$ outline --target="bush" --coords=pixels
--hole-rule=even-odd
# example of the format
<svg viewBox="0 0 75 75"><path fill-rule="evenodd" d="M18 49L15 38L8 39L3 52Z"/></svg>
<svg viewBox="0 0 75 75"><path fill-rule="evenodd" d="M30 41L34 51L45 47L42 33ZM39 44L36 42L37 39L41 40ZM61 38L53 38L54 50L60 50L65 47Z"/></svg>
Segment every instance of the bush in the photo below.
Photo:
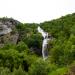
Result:
<svg viewBox="0 0 75 75"><path fill-rule="evenodd" d="M32 64L29 69L29 75L48 75L48 71L49 72L55 69L57 67L53 65L51 65L47 62L42 60L43 59L38 59L40 60L34 61L36 62Z"/></svg>
<svg viewBox="0 0 75 75"><path fill-rule="evenodd" d="M66 67L62 67L64 68L60 68L54 71L53 71L49 74L47 75L64 75L68 72L68 68Z"/></svg>
<svg viewBox="0 0 75 75"><path fill-rule="evenodd" d="M23 50L28 50L28 49L27 45L23 42L22 41L18 43L16 49L20 52L25 51Z"/></svg>
<svg viewBox="0 0 75 75"><path fill-rule="evenodd" d="M20 67L22 66L19 66L19 69L14 69L13 73L11 74L14 75L27 75L25 71Z"/></svg>
<svg viewBox="0 0 75 75"><path fill-rule="evenodd" d="M0 67L0 75L11 75L11 73L9 69L7 68Z"/></svg>

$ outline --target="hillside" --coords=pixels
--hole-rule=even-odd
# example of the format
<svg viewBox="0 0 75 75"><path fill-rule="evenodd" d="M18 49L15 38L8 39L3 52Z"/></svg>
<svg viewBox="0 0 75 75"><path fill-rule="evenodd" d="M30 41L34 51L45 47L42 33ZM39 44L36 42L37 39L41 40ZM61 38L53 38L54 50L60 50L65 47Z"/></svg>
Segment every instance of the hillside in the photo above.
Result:
<svg viewBox="0 0 75 75"><path fill-rule="evenodd" d="M0 18L0 34L1 32L0 39L0 75L75 75L75 13L71 14L69 14L60 18L49 21L44 22L39 24L33 23L32 24L26 23L24 24L13 19L7 18ZM42 58L42 44L43 38L41 34L37 31L37 27L40 26L43 30L49 34L48 38L49 36L50 38L50 34L53 39L49 41L48 42L47 51L48 49L48 60L47 58L45 62ZM11 29L11 31L5 34L3 32L8 30ZM4 30L3 26L6 27Z"/></svg>

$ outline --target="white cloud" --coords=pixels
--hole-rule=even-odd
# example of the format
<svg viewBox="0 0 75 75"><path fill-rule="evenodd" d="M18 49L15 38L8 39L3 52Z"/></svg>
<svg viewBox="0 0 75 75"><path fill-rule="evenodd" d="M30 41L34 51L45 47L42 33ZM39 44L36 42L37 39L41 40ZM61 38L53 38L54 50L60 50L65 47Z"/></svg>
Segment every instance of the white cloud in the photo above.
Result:
<svg viewBox="0 0 75 75"><path fill-rule="evenodd" d="M49 20L60 17L60 16L74 12L75 12L75 3L74 5L75 1L73 0L0 0L0 17L7 16L8 17L12 17L19 20L23 22L30 22L28 23L33 22L38 22L36 23L42 22L48 20Z"/></svg>

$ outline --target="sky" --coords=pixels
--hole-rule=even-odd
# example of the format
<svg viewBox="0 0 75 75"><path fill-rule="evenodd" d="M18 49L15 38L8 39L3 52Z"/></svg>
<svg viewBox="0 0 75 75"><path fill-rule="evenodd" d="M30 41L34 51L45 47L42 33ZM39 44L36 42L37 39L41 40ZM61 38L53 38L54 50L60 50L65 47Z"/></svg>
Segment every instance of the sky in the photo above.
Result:
<svg viewBox="0 0 75 75"><path fill-rule="evenodd" d="M0 17L11 17L21 22L26 23L38 23L46 21L50 21L50 20L58 18L67 14L70 14L75 12L75 0L0 0Z"/></svg>

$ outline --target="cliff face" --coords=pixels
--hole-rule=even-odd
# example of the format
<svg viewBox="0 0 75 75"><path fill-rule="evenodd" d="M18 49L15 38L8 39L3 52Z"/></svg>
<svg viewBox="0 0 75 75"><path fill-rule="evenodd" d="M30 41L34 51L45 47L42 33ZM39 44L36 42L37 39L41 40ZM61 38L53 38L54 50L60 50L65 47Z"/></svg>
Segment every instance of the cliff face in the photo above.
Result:
<svg viewBox="0 0 75 75"><path fill-rule="evenodd" d="M11 43L16 44L18 39L19 34L18 33L17 28L16 30L16 25L20 23L20 22L15 20L11 18L0 18L0 47L1 47L5 44L10 42Z"/></svg>

